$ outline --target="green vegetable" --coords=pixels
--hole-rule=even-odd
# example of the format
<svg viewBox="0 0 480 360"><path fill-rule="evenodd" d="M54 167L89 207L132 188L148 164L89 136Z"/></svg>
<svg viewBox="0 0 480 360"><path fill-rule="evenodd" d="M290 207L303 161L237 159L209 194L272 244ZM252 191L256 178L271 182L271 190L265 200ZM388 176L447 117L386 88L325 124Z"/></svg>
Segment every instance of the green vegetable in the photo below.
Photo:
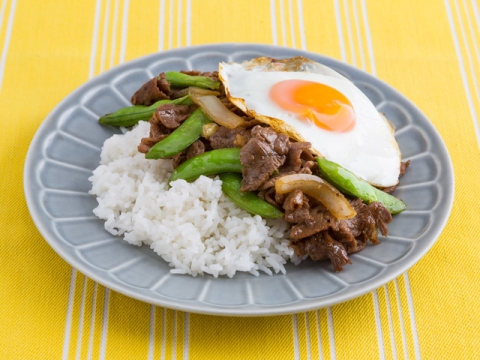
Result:
<svg viewBox="0 0 480 360"><path fill-rule="evenodd" d="M326 159L318 157L317 160L322 176L330 183L345 194L357 197L368 203L379 201L389 210L391 214L397 214L406 209L406 205L400 200L391 195L376 188L339 165Z"/></svg>
<svg viewBox="0 0 480 360"><path fill-rule="evenodd" d="M186 161L180 165L174 170L169 179L169 183L178 179L183 179L187 181L192 181L203 175L207 176L219 174L227 172L234 172L238 173L242 172L242 166L240 160L240 148L223 148L209 151L194 157Z"/></svg>
<svg viewBox="0 0 480 360"><path fill-rule="evenodd" d="M173 88L198 87L200 88L214 90L218 89L220 85L220 81L215 81L208 77L204 76L193 76L185 74L179 72L175 72L165 72L166 80L171 84L169 85Z"/></svg>
<svg viewBox="0 0 480 360"><path fill-rule="evenodd" d="M173 100L162 100L158 101L150 106L138 105L127 107L120 109L113 113L102 116L98 121L102 124L116 126L132 126L137 124L141 120L149 120L153 115L156 109L160 106L164 104L189 105L193 104L193 103L189 95Z"/></svg>
<svg viewBox="0 0 480 360"><path fill-rule="evenodd" d="M370 184L360 179L355 175L349 171L335 163L323 158L319 157L316 159L323 177L329 182L340 190L348 195L354 196L360 198L366 202L369 203L376 201L377 199L374 189Z"/></svg>
<svg viewBox="0 0 480 360"><path fill-rule="evenodd" d="M213 121L201 108L197 108L181 125L170 134L152 147L146 154L146 159L153 159L166 158L182 151L192 144L201 136L203 125L213 123Z"/></svg>
<svg viewBox="0 0 480 360"><path fill-rule="evenodd" d="M231 173L226 173L219 175L219 176L222 181L222 190L231 201L237 205L253 214L261 216L263 218L282 218L284 214L274 206L266 201L258 197L255 193L250 191L244 192L240 191L242 179L241 174Z"/></svg>
<svg viewBox="0 0 480 360"><path fill-rule="evenodd" d="M406 209L406 205L402 201L391 195L381 190L374 187L373 188L377 197L377 201L381 202L390 212L392 214L397 214L405 210Z"/></svg>

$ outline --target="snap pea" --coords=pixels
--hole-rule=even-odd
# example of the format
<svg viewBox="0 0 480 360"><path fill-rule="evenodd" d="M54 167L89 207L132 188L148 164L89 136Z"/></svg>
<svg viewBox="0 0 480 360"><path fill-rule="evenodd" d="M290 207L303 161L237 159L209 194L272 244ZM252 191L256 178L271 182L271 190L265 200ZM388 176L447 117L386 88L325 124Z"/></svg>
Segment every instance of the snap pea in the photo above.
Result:
<svg viewBox="0 0 480 360"><path fill-rule="evenodd" d="M363 200L367 203L378 201L382 203L387 208L391 214L398 214L406 209L406 205L399 199L383 191L376 188L339 165L326 159L318 157L317 160L322 176L339 190L348 195L355 196Z"/></svg>
<svg viewBox="0 0 480 360"><path fill-rule="evenodd" d="M369 203L378 200L372 186L366 182L361 180L355 175L349 171L335 163L324 158L319 157L317 160L322 175L326 180L346 194L360 198L366 202Z"/></svg>
<svg viewBox="0 0 480 360"><path fill-rule="evenodd" d="M182 151L192 144L201 136L203 125L213 123L213 121L201 108L197 108L183 123L170 134L152 147L145 155L145 159L153 159L166 158Z"/></svg>
<svg viewBox="0 0 480 360"><path fill-rule="evenodd" d="M203 175L208 176L228 172L240 173L243 168L240 161L240 148L223 148L209 151L194 157L186 161L177 167L170 176L169 181L170 182L180 179L183 179L187 181L192 181Z"/></svg>
<svg viewBox="0 0 480 360"><path fill-rule="evenodd" d="M99 122L102 124L114 126L132 126L137 124L141 120L149 120L153 115L156 109L160 106L164 104L189 105L193 104L193 103L189 95L173 100L161 100L149 106L138 105L122 108L113 113L105 115L99 118Z"/></svg>
<svg viewBox="0 0 480 360"><path fill-rule="evenodd" d="M404 202L397 198L381 190L374 187L373 188L375 193L377 197L377 201L381 202L390 212L392 214L397 214L405 210L406 206Z"/></svg>
<svg viewBox="0 0 480 360"><path fill-rule="evenodd" d="M197 87L205 89L215 90L219 88L220 82L205 76L196 76L188 75L183 73L171 71L165 73L166 80L169 82L172 88Z"/></svg>
<svg viewBox="0 0 480 360"><path fill-rule="evenodd" d="M222 181L222 190L227 197L235 204L253 214L261 216L263 218L282 218L284 214L274 206L266 201L258 197L255 193L250 191L244 192L240 191L242 179L242 175L235 173L224 173L219 175L219 176Z"/></svg>

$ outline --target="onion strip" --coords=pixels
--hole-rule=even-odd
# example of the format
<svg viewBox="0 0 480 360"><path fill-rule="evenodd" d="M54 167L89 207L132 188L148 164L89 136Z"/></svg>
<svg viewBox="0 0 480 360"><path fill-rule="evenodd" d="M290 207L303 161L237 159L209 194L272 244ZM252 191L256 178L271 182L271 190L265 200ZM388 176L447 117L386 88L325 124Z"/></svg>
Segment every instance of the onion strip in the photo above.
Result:
<svg viewBox="0 0 480 360"><path fill-rule="evenodd" d="M339 220L344 220L352 218L356 215L356 212L347 199L333 186L317 176L308 174L295 174L291 175L286 175L276 180L275 185L276 192L280 194L285 194L297 189L319 201Z"/></svg>
<svg viewBox="0 0 480 360"><path fill-rule="evenodd" d="M188 87L174 92L171 96L172 99L179 98L188 95L200 96L207 95L213 95L217 96L221 94L217 91L209 90L196 87Z"/></svg>
<svg viewBox="0 0 480 360"><path fill-rule="evenodd" d="M220 99L213 95L201 95L197 93L190 93L191 98L193 102L200 106L217 124L224 126L230 129L238 127L245 123L245 119L237 115L228 109L220 100Z"/></svg>

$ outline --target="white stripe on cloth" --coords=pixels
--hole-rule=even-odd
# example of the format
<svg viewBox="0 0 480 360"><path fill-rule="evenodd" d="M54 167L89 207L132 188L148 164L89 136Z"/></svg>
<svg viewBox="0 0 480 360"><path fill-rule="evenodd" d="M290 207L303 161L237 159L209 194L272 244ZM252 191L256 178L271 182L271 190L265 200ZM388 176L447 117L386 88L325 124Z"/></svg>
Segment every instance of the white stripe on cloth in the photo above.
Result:
<svg viewBox="0 0 480 360"><path fill-rule="evenodd" d="M184 315L184 360L188 360L189 354L189 332L190 334L189 325L190 327L189 320L189 313L185 312Z"/></svg>
<svg viewBox="0 0 480 360"><path fill-rule="evenodd" d="M409 310L410 321L414 347L415 352L416 356L416 359L421 359L419 344L415 318L413 305L413 301L408 273L409 272L405 272L404 274L404 278L405 284L407 291L406 290L407 299Z"/></svg>
<svg viewBox="0 0 480 360"><path fill-rule="evenodd" d="M94 28L93 35L91 53L90 58L89 79L93 78L94 74L95 66L96 51L98 42L99 24L100 15L101 7L102 0L97 0L95 9Z"/></svg>
<svg viewBox="0 0 480 360"><path fill-rule="evenodd" d="M404 358L408 360L408 350L406 342L406 337L404 324L402 307L401 302L398 286L398 282L396 278L394 281L395 288L395 292L397 303L397 307L399 319L402 338L402 343L404 351Z"/></svg>
<svg viewBox="0 0 480 360"><path fill-rule="evenodd" d="M114 65L115 54L116 44L117 31L118 21L119 1L120 0L115 0L114 9L114 18L113 22L112 41L111 47L110 62L110 66L108 67L112 68Z"/></svg>
<svg viewBox="0 0 480 360"><path fill-rule="evenodd" d="M102 331L100 347L100 359L105 359L106 351L107 336L108 330L108 325L109 305L110 291L108 288L104 288L104 305L103 309L102 326Z"/></svg>
<svg viewBox="0 0 480 360"><path fill-rule="evenodd" d="M76 359L80 359L83 332L83 328L85 309L85 301L86 293L87 279L84 275L83 280L82 291L82 295L80 307L80 311L78 329L77 341L76 354Z"/></svg>
<svg viewBox="0 0 480 360"><path fill-rule="evenodd" d="M165 19L165 0L161 0L160 3L159 23L159 31L158 29L159 41L158 50L160 51L164 50L164 33L163 31Z"/></svg>
<svg viewBox="0 0 480 360"><path fill-rule="evenodd" d="M304 30L304 26L303 7L302 0L297 0L298 18L300 30L301 50L306 50L307 49L305 32Z"/></svg>
<svg viewBox="0 0 480 360"><path fill-rule="evenodd" d="M70 341L70 337L72 321L73 307L74 304L75 286L77 270L72 267L69 290L69 291L66 322L65 329L64 342L62 358L64 360L68 359L68 353Z"/></svg>
<svg viewBox="0 0 480 360"><path fill-rule="evenodd" d="M11 6L9 14L7 26L4 43L0 60L0 90L2 85L3 81L4 74L7 56L11 37L12 30L13 26L17 0L13 0ZM2 9L4 12L3 8L4 4L2 4ZM2 15L2 21L3 19L3 13Z"/></svg>
<svg viewBox="0 0 480 360"><path fill-rule="evenodd" d="M341 56L341 60L345 62L346 62L346 52L345 45L343 37L342 21L341 20L340 9L338 0L334 0L334 5L336 21L338 35L340 47Z"/></svg>
<svg viewBox="0 0 480 360"><path fill-rule="evenodd" d="M362 38L362 34L361 32L359 19L357 5L357 1L353 0L353 10L355 26L357 37L358 44L360 51L361 63L361 67L365 72L366 70L365 57Z"/></svg>
<svg viewBox="0 0 480 360"><path fill-rule="evenodd" d="M476 0L471 0L473 11L474 9L474 15L475 21L477 25L478 30L480 33L480 13L477 4Z"/></svg>
<svg viewBox="0 0 480 360"><path fill-rule="evenodd" d="M366 7L366 0L361 0L361 4L363 20L366 35L368 52L371 65L371 73L376 76L376 69L371 36L368 18Z"/></svg>
<svg viewBox="0 0 480 360"><path fill-rule="evenodd" d="M474 127L479 147L480 147L480 131L476 112L473 101L472 95L470 90L463 57L460 49L459 40L455 26L451 9L450 5L448 0L444 0L444 4L446 9L448 21L450 26L453 41L458 61L461 76L467 101L474 125Z"/></svg>
<svg viewBox="0 0 480 360"><path fill-rule="evenodd" d="M182 0L178 0L178 10L177 29L177 46L180 47L182 46L182 24L183 26L182 17Z"/></svg>
<svg viewBox="0 0 480 360"><path fill-rule="evenodd" d="M165 359L166 341L166 310L167 309L163 308L162 315L162 336L161 345L162 343L161 350L161 360L163 360Z"/></svg>
<svg viewBox="0 0 480 360"><path fill-rule="evenodd" d="M150 311L149 332L149 339L148 356L148 360L153 360L154 353L155 335L155 307L154 305L150 305Z"/></svg>
<svg viewBox="0 0 480 360"><path fill-rule="evenodd" d="M90 333L89 338L89 342L87 358L88 360L92 359L93 348L94 336L95 323L96 305L97 293L98 285L95 281L94 285L93 296L91 310L91 320L89 332Z"/></svg>
<svg viewBox="0 0 480 360"><path fill-rule="evenodd" d="M353 36L350 22L348 4L348 0L344 0L344 15L346 23L347 29L348 42L349 42L351 54L351 64L355 66L356 66L356 60L354 44Z"/></svg>
<svg viewBox="0 0 480 360"><path fill-rule="evenodd" d="M379 309L378 298L378 293L376 290L372 292L374 309L375 315L375 320L377 332L377 337L379 352L380 359L385 359L385 350L383 340L383 336L382 327Z"/></svg>
<svg viewBox="0 0 480 360"><path fill-rule="evenodd" d="M473 62L471 53L469 43L467 39L465 28L457 0L453 0L455 8L456 14L460 28L460 32L462 36L463 44L466 52L468 64L469 68L475 91L477 99L477 103L480 103L480 93L477 81L477 76ZM469 9L464 9L467 10Z"/></svg>
<svg viewBox="0 0 480 360"><path fill-rule="evenodd" d="M292 42L292 47L296 48L295 29L294 25L293 12L293 6L292 1L294 0L289 0L288 9L289 7L289 12L290 30Z"/></svg>
<svg viewBox="0 0 480 360"><path fill-rule="evenodd" d="M104 18L104 26L103 30L102 47L101 53L100 68L100 73L104 71L105 67L105 62L106 52L107 46L106 46L108 34L109 21L110 15L110 0L107 0L106 4L106 8Z"/></svg>
<svg viewBox="0 0 480 360"><path fill-rule="evenodd" d="M336 353L334 337L334 329L332 311L331 307L327 307L327 317L329 334L330 354L331 360L335 360L336 358Z"/></svg>
<svg viewBox="0 0 480 360"><path fill-rule="evenodd" d="M323 359L323 355L322 340L321 332L320 315L319 311L318 309L315 313L317 329L317 340L318 344L319 360L321 360Z"/></svg>
<svg viewBox="0 0 480 360"><path fill-rule="evenodd" d="M299 346L298 327L298 322L297 315L293 313L292 318L293 336L294 354L294 358L295 360L299 360L300 359Z"/></svg>
<svg viewBox="0 0 480 360"><path fill-rule="evenodd" d="M120 57L120 64L124 62L125 62L126 44L127 40L128 22L129 4L129 0L124 0L123 12L122 21L121 42Z"/></svg>
<svg viewBox="0 0 480 360"><path fill-rule="evenodd" d="M385 295L386 301L387 317L389 326L390 342L391 342L392 354L393 359L397 359L396 349L394 335L393 323L391 313L391 304L390 302L388 289L387 285L384 285Z"/></svg>
<svg viewBox="0 0 480 360"><path fill-rule="evenodd" d="M276 15L275 0L270 0L270 6L271 12L270 10L271 15L272 33L273 46L274 45L278 45L277 26L276 19Z"/></svg>
<svg viewBox="0 0 480 360"><path fill-rule="evenodd" d="M311 346L310 331L309 324L308 313L304 313L305 318L306 336L307 355L307 359L310 360L311 358Z"/></svg>
<svg viewBox="0 0 480 360"><path fill-rule="evenodd" d="M282 41L282 45L285 46L287 45L286 40L286 29L285 20L284 15L285 17L284 10L284 1L282 0L280 0L280 19L281 25Z"/></svg>
<svg viewBox="0 0 480 360"><path fill-rule="evenodd" d="M472 19L470 17L470 12L468 9L467 5L466 0L462 0L463 6L466 14L467 22L470 33L470 35L473 41L474 50L478 64L480 64L480 54L478 46L478 43L480 40L477 40L476 32L475 31L472 24ZM475 14L473 15L474 19L473 20L475 20Z"/></svg>

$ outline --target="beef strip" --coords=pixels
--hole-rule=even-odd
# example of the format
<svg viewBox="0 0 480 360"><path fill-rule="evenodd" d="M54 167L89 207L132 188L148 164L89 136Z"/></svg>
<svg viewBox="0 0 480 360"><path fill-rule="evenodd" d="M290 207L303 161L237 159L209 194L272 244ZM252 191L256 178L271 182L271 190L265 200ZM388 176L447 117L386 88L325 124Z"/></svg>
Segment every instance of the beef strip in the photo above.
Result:
<svg viewBox="0 0 480 360"><path fill-rule="evenodd" d="M243 177L242 182L241 191L251 191L258 190L261 186L273 173L277 169L284 163L286 158L285 154L287 153L290 146L290 139L284 134L279 134L269 127L264 127L257 125L251 129L251 137L248 141L242 148L240 155L240 160L244 168L242 172Z"/></svg>
<svg viewBox="0 0 480 360"><path fill-rule="evenodd" d="M194 143L189 146L186 150L186 160L187 160L194 157L199 155L205 152L206 148L206 147L202 140L196 140Z"/></svg>
<svg viewBox="0 0 480 360"><path fill-rule="evenodd" d="M307 142L296 142L292 143L287 155L285 163L280 170L280 172L298 172L306 161L302 161L301 157L304 152L310 156L312 161L313 158L309 150L311 147L311 143Z"/></svg>
<svg viewBox="0 0 480 360"><path fill-rule="evenodd" d="M314 261L330 259L333 265L334 271L340 272L347 263L352 264L345 249L342 244L332 238L327 231L316 233L316 234L301 242L292 244L295 254L300 257L307 255L311 257Z"/></svg>
<svg viewBox="0 0 480 360"><path fill-rule="evenodd" d="M291 244L298 256L308 255L315 260L330 258L336 271L341 271L344 255L359 251L365 247L368 241L378 243L378 228L383 235L389 234L386 225L392 221L392 217L388 210L380 203L376 202L366 205L359 199L351 200L351 204L358 214L354 218L346 220L339 220L333 217L329 211L321 205L308 209L308 215L304 210L298 212L301 197L298 192L289 194L285 200L284 206L285 212L285 220L294 219L296 223L292 226L290 234ZM336 252L331 252L333 248L331 244L335 244ZM329 245L326 247L325 242L326 238ZM294 208L293 213L287 210ZM338 258L332 255L337 254Z"/></svg>
<svg viewBox="0 0 480 360"><path fill-rule="evenodd" d="M290 236L289 236L291 240L296 241L301 240L317 233L328 229L332 227L337 228L337 224L339 220L334 217L323 205L319 205L309 209L309 214L305 218L297 220L301 220L291 227Z"/></svg>
<svg viewBox="0 0 480 360"><path fill-rule="evenodd" d="M148 138L142 138L140 145L138 147L138 151L142 153L147 153L153 146L171 133L171 131L178 127L193 111L193 107L185 105L163 104L157 108L152 118L149 120L150 124L150 133Z"/></svg>
<svg viewBox="0 0 480 360"><path fill-rule="evenodd" d="M149 106L160 100L169 99L170 85L166 79L164 73L162 73L157 77L153 78L147 82L132 96L131 101L133 105L142 105Z"/></svg>
<svg viewBox="0 0 480 360"><path fill-rule="evenodd" d="M189 117L192 111L188 105L163 104L157 108L153 116L168 129L176 129L183 121Z"/></svg>
<svg viewBox="0 0 480 360"><path fill-rule="evenodd" d="M205 152L212 150L208 141L202 139L198 139L192 144L184 150L172 156L172 165L174 169L176 168L185 161L194 157L200 155Z"/></svg>
<svg viewBox="0 0 480 360"><path fill-rule="evenodd" d="M243 127L239 127L234 129L230 129L223 126L220 126L216 132L210 136L209 140L212 148L215 149L226 148L241 147L247 143L251 136L251 130Z"/></svg>
<svg viewBox="0 0 480 360"><path fill-rule="evenodd" d="M310 206L308 197L304 195L301 190L296 189L288 194L285 199L283 203L283 208L285 211L284 216L284 220L291 223L295 223L312 220L311 219L309 211Z"/></svg>

